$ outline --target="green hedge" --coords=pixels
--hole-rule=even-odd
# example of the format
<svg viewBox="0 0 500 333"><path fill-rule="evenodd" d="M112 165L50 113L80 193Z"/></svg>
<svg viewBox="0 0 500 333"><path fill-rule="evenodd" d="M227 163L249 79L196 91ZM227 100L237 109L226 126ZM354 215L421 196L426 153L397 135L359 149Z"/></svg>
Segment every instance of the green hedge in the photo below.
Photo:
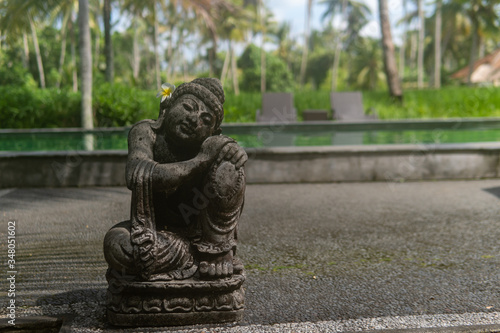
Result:
<svg viewBox="0 0 500 333"><path fill-rule="evenodd" d="M405 91L403 104L394 103L386 92L363 92L363 100L365 108L375 110L381 119L411 119L465 117L500 117L500 87L448 87L438 90L433 89ZM68 90L48 89L7 85L0 85L0 128L30 128L81 127L80 115L81 95ZM93 102L94 122L96 127L129 126L142 119L157 119L159 104L155 91L145 91L119 84L102 84L93 87ZM261 93L244 92L239 95L226 94L225 113L225 122L255 122L255 111L261 108ZM329 91L308 91L294 92L294 103L301 121L302 111L306 109L330 109Z"/></svg>
<svg viewBox="0 0 500 333"><path fill-rule="evenodd" d="M156 119L158 116L160 99L156 97L155 92L140 90L123 85L117 84L103 84L93 90L93 108L95 119L98 127L114 127L131 125L142 119Z"/></svg>
<svg viewBox="0 0 500 333"><path fill-rule="evenodd" d="M61 90L53 88L43 89L32 88L23 86L12 86L6 85L0 87L0 128L42 128L65 127L81 127L80 113L81 105L81 95L68 90ZM155 98L155 93L151 91L144 91L117 84L112 85L104 84L93 88L93 103L94 123L96 127L129 126L142 119L149 118L156 118L158 114L159 100Z"/></svg>
<svg viewBox="0 0 500 333"><path fill-rule="evenodd" d="M80 125L80 115L79 111L81 102L80 94L71 92L54 89L36 89L20 86L0 86L0 123L2 128L35 128L58 127L75 127Z"/></svg>

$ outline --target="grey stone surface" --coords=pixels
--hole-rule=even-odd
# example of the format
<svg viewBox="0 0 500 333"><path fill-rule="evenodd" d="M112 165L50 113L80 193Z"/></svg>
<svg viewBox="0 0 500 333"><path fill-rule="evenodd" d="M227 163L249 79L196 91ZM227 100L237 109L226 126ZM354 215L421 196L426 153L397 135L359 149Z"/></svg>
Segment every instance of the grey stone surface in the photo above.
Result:
<svg viewBox="0 0 500 333"><path fill-rule="evenodd" d="M247 269L245 316L240 324L186 327L162 330L166 332L333 332L384 329L406 329L486 325L494 331L500 323L500 179L475 181L392 183L376 183L247 185L245 210L241 221L239 254ZM105 273L106 267L101 248L103 235L115 223L129 217L130 193L125 187L108 188L16 189L4 192L0 199L1 243L5 244L7 220L17 220L18 315L38 315L77 314L68 324L72 332L122 332L106 324L104 315ZM136 329L129 332L157 332L161 330ZM3 303L0 312L5 314ZM5 295L5 283L1 291Z"/></svg>

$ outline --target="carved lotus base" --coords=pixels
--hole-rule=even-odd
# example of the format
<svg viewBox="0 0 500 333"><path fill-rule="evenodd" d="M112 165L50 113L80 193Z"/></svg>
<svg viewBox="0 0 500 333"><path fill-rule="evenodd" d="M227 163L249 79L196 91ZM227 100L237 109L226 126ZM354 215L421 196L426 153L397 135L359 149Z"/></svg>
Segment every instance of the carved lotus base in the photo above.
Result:
<svg viewBox="0 0 500 333"><path fill-rule="evenodd" d="M232 322L241 320L244 307L244 291L242 285L245 279L244 274L234 274L231 278L209 281L195 279L167 281L143 282L124 282L110 279L107 294L107 318L111 324L119 326L169 326Z"/></svg>

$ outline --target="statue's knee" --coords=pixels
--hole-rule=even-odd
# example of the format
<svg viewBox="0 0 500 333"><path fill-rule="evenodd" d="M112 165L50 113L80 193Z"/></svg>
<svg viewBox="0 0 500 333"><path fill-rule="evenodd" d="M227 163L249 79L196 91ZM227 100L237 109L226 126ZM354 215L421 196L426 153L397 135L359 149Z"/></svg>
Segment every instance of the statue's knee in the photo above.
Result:
<svg viewBox="0 0 500 333"><path fill-rule="evenodd" d="M208 183L213 195L218 202L223 204L225 203L229 205L239 203L243 197L245 188L245 176L243 168L236 169L236 167L230 161L223 161L212 168L208 176Z"/></svg>
<svg viewBox="0 0 500 333"><path fill-rule="evenodd" d="M200 218L202 230L202 240L198 247L199 252L213 251L220 253L229 251L233 246L235 235L235 231L243 206L245 186L245 177L243 168L236 169L234 165L227 160L213 166L208 175L206 184L210 187L211 197L210 203ZM213 249L213 244L218 244L217 249Z"/></svg>
<svg viewBox="0 0 500 333"><path fill-rule="evenodd" d="M124 221L112 227L106 234L104 240L104 256L110 267L120 270L124 269L129 270L132 265L133 267L133 247L130 240L130 221Z"/></svg>

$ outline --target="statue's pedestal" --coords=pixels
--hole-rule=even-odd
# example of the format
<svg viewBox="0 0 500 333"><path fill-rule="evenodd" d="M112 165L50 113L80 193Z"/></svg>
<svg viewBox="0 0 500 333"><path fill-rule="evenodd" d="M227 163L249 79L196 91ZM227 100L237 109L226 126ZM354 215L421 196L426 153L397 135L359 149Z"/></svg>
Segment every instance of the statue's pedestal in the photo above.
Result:
<svg viewBox="0 0 500 333"><path fill-rule="evenodd" d="M244 291L242 285L245 279L244 272L234 275L230 278L215 280L199 280L195 278L184 280L145 282L129 282L122 280L110 279L107 294L107 319L111 324L119 326L171 326L229 322L241 321L244 305Z"/></svg>

